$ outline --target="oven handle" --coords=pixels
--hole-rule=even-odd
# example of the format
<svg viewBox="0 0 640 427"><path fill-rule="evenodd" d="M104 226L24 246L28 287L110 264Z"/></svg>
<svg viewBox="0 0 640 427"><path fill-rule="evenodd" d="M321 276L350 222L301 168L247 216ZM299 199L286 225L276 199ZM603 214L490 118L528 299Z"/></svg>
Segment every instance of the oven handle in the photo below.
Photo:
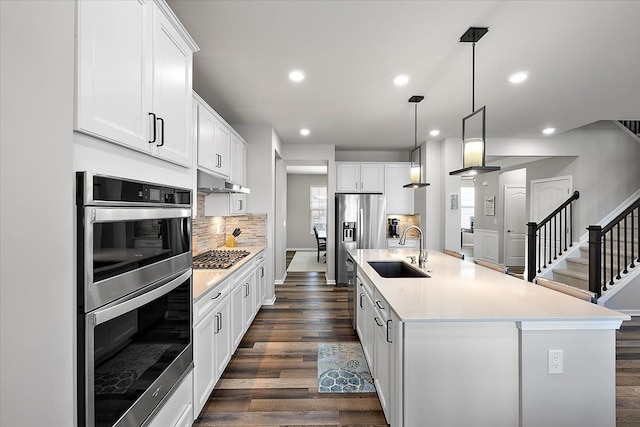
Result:
<svg viewBox="0 0 640 427"><path fill-rule="evenodd" d="M92 315L94 325L98 325L113 319L119 316L132 311L172 291L179 286L186 280L190 278L192 274L192 269L190 268L177 277L161 285L150 291L145 292L140 295L125 301L109 307L97 310Z"/></svg>
<svg viewBox="0 0 640 427"><path fill-rule="evenodd" d="M122 221L131 221L147 219L158 219L158 220L170 218L191 218L191 210L187 208L99 208L86 208L90 211L88 217L91 223L102 223Z"/></svg>

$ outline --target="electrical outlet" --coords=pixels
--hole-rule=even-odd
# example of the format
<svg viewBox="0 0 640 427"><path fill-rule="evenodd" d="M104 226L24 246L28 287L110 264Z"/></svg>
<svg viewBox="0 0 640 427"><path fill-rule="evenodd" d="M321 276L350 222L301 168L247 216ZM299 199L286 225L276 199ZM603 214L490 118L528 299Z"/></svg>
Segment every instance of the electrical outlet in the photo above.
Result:
<svg viewBox="0 0 640 427"><path fill-rule="evenodd" d="M563 350L548 350L548 374L563 374Z"/></svg>

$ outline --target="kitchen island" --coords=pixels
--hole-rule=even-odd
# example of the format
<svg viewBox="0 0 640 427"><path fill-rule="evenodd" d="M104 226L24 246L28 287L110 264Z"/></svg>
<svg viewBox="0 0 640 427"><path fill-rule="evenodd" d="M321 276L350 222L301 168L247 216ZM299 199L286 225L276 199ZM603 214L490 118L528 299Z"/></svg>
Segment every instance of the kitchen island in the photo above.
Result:
<svg viewBox="0 0 640 427"><path fill-rule="evenodd" d="M628 316L435 251L429 251L426 267L422 271L431 277L384 278L371 267L370 261L408 261L407 256L417 256L416 250L391 249L387 250L353 250L349 252L357 265L356 308L358 330L387 419L392 426L502 426L506 427L573 426L615 427L615 331Z"/></svg>

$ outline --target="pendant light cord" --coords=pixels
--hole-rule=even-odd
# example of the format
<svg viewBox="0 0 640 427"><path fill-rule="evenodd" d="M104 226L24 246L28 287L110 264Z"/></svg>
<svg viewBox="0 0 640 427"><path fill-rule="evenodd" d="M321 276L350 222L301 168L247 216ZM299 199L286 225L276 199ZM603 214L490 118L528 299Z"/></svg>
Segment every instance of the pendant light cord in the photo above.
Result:
<svg viewBox="0 0 640 427"><path fill-rule="evenodd" d="M417 148L417 103L415 103L414 108L415 113L414 114L414 148Z"/></svg>
<svg viewBox="0 0 640 427"><path fill-rule="evenodd" d="M475 47L476 43L474 41L472 44L472 108L471 112L473 113L475 110Z"/></svg>

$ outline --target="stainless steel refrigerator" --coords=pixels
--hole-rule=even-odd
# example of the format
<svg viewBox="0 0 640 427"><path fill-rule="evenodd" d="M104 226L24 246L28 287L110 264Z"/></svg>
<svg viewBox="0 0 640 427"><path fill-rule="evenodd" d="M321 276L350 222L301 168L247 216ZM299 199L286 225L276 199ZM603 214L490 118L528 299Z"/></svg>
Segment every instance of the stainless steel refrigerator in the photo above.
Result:
<svg viewBox="0 0 640 427"><path fill-rule="evenodd" d="M349 306L350 316L355 328L355 281L352 264L348 262L348 249L379 249L386 248L386 201L384 196L379 194L336 194L336 211L336 251L336 285L349 287Z"/></svg>

